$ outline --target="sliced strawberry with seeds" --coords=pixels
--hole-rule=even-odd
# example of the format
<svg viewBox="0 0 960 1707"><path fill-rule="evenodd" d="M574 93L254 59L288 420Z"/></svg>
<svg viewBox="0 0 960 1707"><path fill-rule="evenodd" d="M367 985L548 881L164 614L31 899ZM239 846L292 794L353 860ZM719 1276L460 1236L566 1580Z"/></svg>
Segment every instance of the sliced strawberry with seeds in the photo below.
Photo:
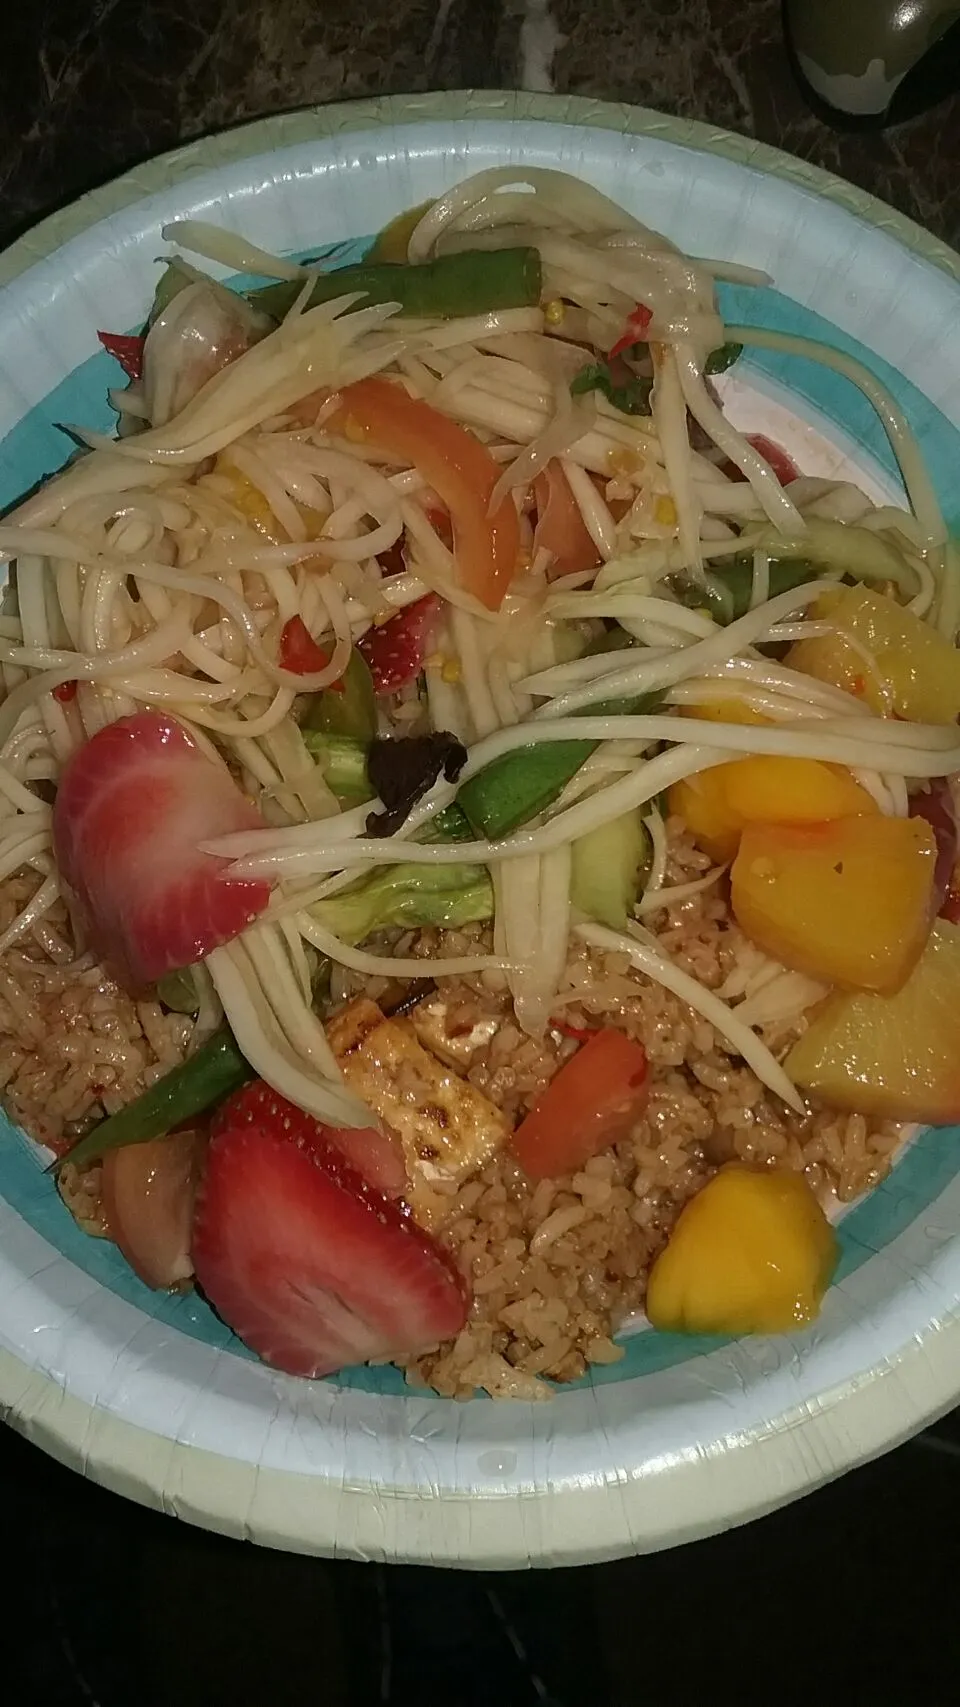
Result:
<svg viewBox="0 0 960 1707"><path fill-rule="evenodd" d="M145 338L141 335L121 334L99 331L97 336L104 349L117 360L130 380L136 382L141 379Z"/></svg>
<svg viewBox="0 0 960 1707"><path fill-rule="evenodd" d="M332 1145L367 1182L389 1197L397 1198L403 1195L407 1182L403 1156L398 1142L375 1128L335 1128L322 1123L258 1079L238 1090L216 1111L210 1128L213 1134L254 1125L294 1140L305 1148Z"/></svg>
<svg viewBox="0 0 960 1707"><path fill-rule="evenodd" d="M370 670L377 695L393 694L419 675L432 645L444 602L437 594L429 594L399 611L380 626L372 628L356 643Z"/></svg>
<svg viewBox="0 0 960 1707"><path fill-rule="evenodd" d="M333 1147L316 1138L310 1145L255 1124L220 1130L211 1142L195 1219L192 1252L197 1280L213 1306L238 1336L267 1362L292 1375L318 1377L369 1359L417 1353L457 1334L467 1318L467 1286L446 1253L384 1197L370 1188Z"/></svg>
<svg viewBox="0 0 960 1707"><path fill-rule="evenodd" d="M54 849L60 874L85 920L93 947L122 981L134 990L156 981L163 973L192 964L242 931L266 907L271 886L263 881L238 881L222 876L228 861L200 851L200 843L233 831L261 827L262 821L221 762L208 756L178 720L158 712L142 712L104 727L70 759L60 780L53 815Z"/></svg>

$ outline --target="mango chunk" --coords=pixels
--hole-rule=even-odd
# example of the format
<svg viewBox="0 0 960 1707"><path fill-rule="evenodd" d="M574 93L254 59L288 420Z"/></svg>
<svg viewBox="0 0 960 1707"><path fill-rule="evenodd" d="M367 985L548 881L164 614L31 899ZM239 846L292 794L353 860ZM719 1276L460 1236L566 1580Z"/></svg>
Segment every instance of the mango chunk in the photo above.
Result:
<svg viewBox="0 0 960 1707"><path fill-rule="evenodd" d="M682 715L702 720L731 723L750 726L769 726L772 720L737 697L723 697L722 689L718 689L718 697L693 703L684 703L678 708Z"/></svg>
<svg viewBox="0 0 960 1707"><path fill-rule="evenodd" d="M698 845L718 863L728 863L736 854L744 821L732 811L727 800L723 775L730 767L724 764L673 783L668 792L668 809L671 814L680 818Z"/></svg>
<svg viewBox="0 0 960 1707"><path fill-rule="evenodd" d="M746 934L776 960L815 979L849 988L893 993L902 986L922 954L934 913L934 885L937 851L935 834L923 819L876 817L846 817L827 823L804 825L753 824L745 826L731 876L732 911Z"/></svg>
<svg viewBox="0 0 960 1707"><path fill-rule="evenodd" d="M879 1118L941 1125L960 1121L960 1052L957 1047L960 1006L960 928L942 919L935 923L921 958L902 988L893 996L835 991L820 1005L785 1061L785 1070L796 1083L835 1106Z"/></svg>
<svg viewBox="0 0 960 1707"><path fill-rule="evenodd" d="M836 1237L808 1183L801 1174L757 1169L738 1162L724 1167L682 1211L666 1247L654 1265L649 1278L646 1301L647 1316L655 1328L677 1332L719 1334L778 1333L801 1327L816 1317L838 1259Z"/></svg>
<svg viewBox="0 0 960 1707"><path fill-rule="evenodd" d="M954 723L960 713L960 651L931 626L886 595L858 586L840 588L823 593L809 612L815 621L832 621L854 638L846 639L843 632L794 642L786 660L789 666L860 697L879 714L932 723Z"/></svg>
<svg viewBox="0 0 960 1707"><path fill-rule="evenodd" d="M730 810L745 822L764 822L790 824L818 823L849 816L871 816L879 813L875 801L844 767L801 758L758 755L745 758L723 768L726 797Z"/></svg>
<svg viewBox="0 0 960 1707"><path fill-rule="evenodd" d="M669 810L680 817L699 844L721 863L734 856L744 825L751 822L799 824L823 822L841 817L878 814L876 803L844 767L812 760L758 754L739 759L678 782L670 789Z"/></svg>

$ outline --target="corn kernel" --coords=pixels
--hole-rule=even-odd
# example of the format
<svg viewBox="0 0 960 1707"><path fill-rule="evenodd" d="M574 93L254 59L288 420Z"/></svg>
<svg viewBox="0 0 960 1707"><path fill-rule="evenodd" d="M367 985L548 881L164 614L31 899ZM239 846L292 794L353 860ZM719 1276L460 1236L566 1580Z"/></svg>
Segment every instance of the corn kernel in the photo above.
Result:
<svg viewBox="0 0 960 1707"><path fill-rule="evenodd" d="M439 652L434 652L425 657L424 663L426 667L439 670L443 667L445 660L444 655Z"/></svg>
<svg viewBox="0 0 960 1707"><path fill-rule="evenodd" d="M644 466L644 460L642 456L624 447L609 452L607 458L609 474L614 477L623 476L631 480L637 480L642 473Z"/></svg>
<svg viewBox="0 0 960 1707"><path fill-rule="evenodd" d="M287 537L264 494L225 456L219 456L216 461L214 473L229 482L230 487L229 500L251 526L258 532L277 542Z"/></svg>
<svg viewBox="0 0 960 1707"><path fill-rule="evenodd" d="M675 527L677 523L677 512L673 499L668 495L657 497L654 507L654 518L659 525L667 527Z"/></svg>
<svg viewBox="0 0 960 1707"><path fill-rule="evenodd" d="M553 299L544 304L544 320L548 326L559 326L563 321L566 314L565 304L559 299Z"/></svg>
<svg viewBox="0 0 960 1707"><path fill-rule="evenodd" d="M442 665L441 676L442 681L449 685L454 685L459 683L461 679L461 670L459 662L456 658L447 658Z"/></svg>

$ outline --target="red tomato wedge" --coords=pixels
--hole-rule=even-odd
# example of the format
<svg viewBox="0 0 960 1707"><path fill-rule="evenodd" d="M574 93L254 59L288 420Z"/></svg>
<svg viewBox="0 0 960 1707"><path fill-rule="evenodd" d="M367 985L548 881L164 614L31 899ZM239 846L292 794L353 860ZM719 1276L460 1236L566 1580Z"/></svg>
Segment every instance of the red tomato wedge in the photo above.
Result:
<svg viewBox="0 0 960 1707"><path fill-rule="evenodd" d="M371 628L357 641L357 648L366 662L371 674L375 693L381 695L394 693L419 675L430 650L443 607L443 601L438 595L430 594L400 610L383 624Z"/></svg>
<svg viewBox="0 0 960 1707"><path fill-rule="evenodd" d="M281 667L295 674L306 675L321 671L329 662L328 656L310 634L301 617L297 615L288 620L281 633L278 657ZM338 680L328 685L330 690L341 693L345 691L342 682Z"/></svg>
<svg viewBox="0 0 960 1707"><path fill-rule="evenodd" d="M141 379L145 339L143 335L118 334L100 331L97 336L104 349L116 359L129 379L135 382Z"/></svg>
<svg viewBox="0 0 960 1707"><path fill-rule="evenodd" d="M766 461L782 486L787 486L798 477L799 471L786 451L774 441L761 434L745 434L747 441ZM737 465L730 461L724 461L723 470L732 481L743 482L746 478Z"/></svg>
<svg viewBox="0 0 960 1707"><path fill-rule="evenodd" d="M491 517L488 505L501 470L475 436L427 403L410 397L401 387L374 376L346 388L341 395L341 408L334 420L342 431L359 431L390 458L417 469L449 511L453 530L453 547L458 577L463 588L491 610L498 610L516 570L519 547L519 523L513 500L505 498Z"/></svg>
<svg viewBox="0 0 960 1707"><path fill-rule="evenodd" d="M512 1147L520 1165L531 1179L553 1178L575 1171L594 1155L622 1137L640 1115L648 1093L648 1065L644 1049L621 1032L610 1028L595 1032L571 1060L562 1067L512 1137Z"/></svg>
<svg viewBox="0 0 960 1707"><path fill-rule="evenodd" d="M197 1280L211 1303L242 1340L270 1364L292 1375L318 1377L372 1358L417 1353L459 1333L466 1319L469 1299L466 1284L450 1258L395 1205L369 1187L336 1150L319 1139L307 1145L288 1135L253 1124L222 1129L211 1141L194 1224L192 1248Z"/></svg>
<svg viewBox="0 0 960 1707"><path fill-rule="evenodd" d="M332 1145L368 1183L389 1197L402 1197L408 1181L402 1151L395 1139L373 1128L333 1128L324 1124L282 1096L261 1080L255 1080L227 1099L216 1112L211 1123L211 1134L215 1136L224 1131L255 1125L292 1139L304 1147Z"/></svg>
<svg viewBox="0 0 960 1707"><path fill-rule="evenodd" d="M551 561L547 567L547 578L552 579L594 568L601 562L601 555L587 529L563 468L557 459L551 459L534 481L534 495L537 513L537 522L534 538L534 554L542 548L551 554Z"/></svg>
<svg viewBox="0 0 960 1707"><path fill-rule="evenodd" d="M240 933L266 906L271 888L267 882L228 880L221 875L228 861L200 851L200 844L216 836L263 825L258 813L237 787L225 765L207 756L179 721L163 712L142 712L104 727L71 758L62 775L53 812L53 843L60 874L84 918L93 948L131 990L153 983L166 972L189 965Z"/></svg>
<svg viewBox="0 0 960 1707"><path fill-rule="evenodd" d="M752 446L767 462L781 484L785 487L798 477L798 469L786 451L774 441L761 434L747 434L748 441Z"/></svg>
<svg viewBox="0 0 960 1707"><path fill-rule="evenodd" d="M193 1265L190 1253L194 1203L206 1140L203 1134L186 1129L155 1140L106 1152L102 1164L102 1203L108 1231L131 1267L147 1285L156 1289L172 1287L193 1277Z"/></svg>

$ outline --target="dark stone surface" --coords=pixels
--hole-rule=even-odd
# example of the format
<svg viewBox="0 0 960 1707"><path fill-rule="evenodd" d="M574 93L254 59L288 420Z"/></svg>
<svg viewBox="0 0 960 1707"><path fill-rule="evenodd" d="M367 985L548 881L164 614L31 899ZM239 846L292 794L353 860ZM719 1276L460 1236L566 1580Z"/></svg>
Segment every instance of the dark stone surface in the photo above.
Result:
<svg viewBox="0 0 960 1707"><path fill-rule="evenodd" d="M382 94L462 87L517 87L529 82L543 37L542 0L369 0L365 8L352 0L40 0L5 8L0 127L0 242L45 212L153 153L217 128L299 105ZM557 90L632 101L746 132L820 164L878 194L954 244L960 240L960 98L954 97L920 118L885 133L838 134L810 112L793 82L781 36L779 0L556 0L553 10L561 40L552 68Z"/></svg>
<svg viewBox="0 0 960 1707"><path fill-rule="evenodd" d="M658 1555L580 1571L481 1575L328 1563L245 1547L125 1503L57 1465L7 1430L0 1430L0 1494L11 1574L4 1593L4 1701L15 1707L605 1707L704 1707L718 1699L748 1707L950 1707L957 1699L960 1633L956 1615L956 1538L960 1516L960 1442L942 1427L775 1515L724 1536Z"/></svg>
<svg viewBox="0 0 960 1707"><path fill-rule="evenodd" d="M728 1696L748 1707L791 1707L791 1703L946 1703L955 1699L960 1654L954 1584L960 1497L957 1414L932 1435L751 1528L654 1559L548 1577L482 1579L328 1564L247 1549L127 1505L54 1465L7 1430L0 1431L0 1490L12 1575L5 1615L4 1699L25 1707L280 1707L318 1700L326 1707L480 1707L630 1707L645 1699L682 1707ZM558 91L637 102L757 136L854 180L954 243L960 242L960 98L885 134L838 134L808 110L790 77L775 0L554 0L554 25L536 0L253 0L40 0L4 7L0 116L0 243L42 215L138 161L212 129L303 104L441 88L543 86L551 42L560 34L551 74Z"/></svg>

